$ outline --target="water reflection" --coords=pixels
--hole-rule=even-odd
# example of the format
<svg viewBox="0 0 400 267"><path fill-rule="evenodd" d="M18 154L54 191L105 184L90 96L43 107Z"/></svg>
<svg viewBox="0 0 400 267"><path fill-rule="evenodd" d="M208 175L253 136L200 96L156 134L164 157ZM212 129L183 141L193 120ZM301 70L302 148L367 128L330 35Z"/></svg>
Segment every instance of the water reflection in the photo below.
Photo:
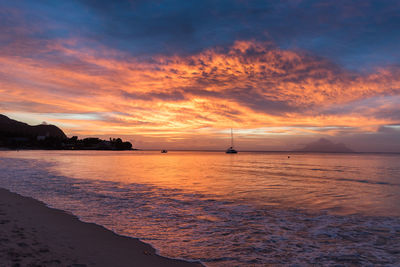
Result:
<svg viewBox="0 0 400 267"><path fill-rule="evenodd" d="M249 266L282 265L289 263L302 265L399 265L398 253L400 241L399 200L399 155L384 155L292 154L289 159L285 153L243 153L228 156L224 153L174 152L163 154L157 152L40 151L0 152L0 186L41 200L55 207L69 211L86 221L97 223L120 234L139 238L151 244L166 256L200 260L208 266Z"/></svg>
<svg viewBox="0 0 400 267"><path fill-rule="evenodd" d="M242 153L235 155L212 152L169 152L167 156L156 152L134 151L136 152L62 151L40 152L34 151L21 153L11 152L1 152L8 156L40 159L50 163L50 170L61 175L76 178L150 185L156 185L157 187L182 190L189 193L211 195L215 198L259 205L267 205L298 209L325 210L335 214L344 214L357 213L378 215L400 215L400 176L399 155L347 154L292 154L289 159L285 153Z"/></svg>

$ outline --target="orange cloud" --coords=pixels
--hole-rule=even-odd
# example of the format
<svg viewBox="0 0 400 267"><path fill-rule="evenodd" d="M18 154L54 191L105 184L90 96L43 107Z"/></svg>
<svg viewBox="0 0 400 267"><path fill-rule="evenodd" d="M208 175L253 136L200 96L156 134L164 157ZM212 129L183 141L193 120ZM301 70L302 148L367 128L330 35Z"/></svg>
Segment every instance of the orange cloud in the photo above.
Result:
<svg viewBox="0 0 400 267"><path fill-rule="evenodd" d="M308 131L306 127L348 127L374 131L384 124L399 124L400 119L390 115L399 111L394 104L398 104L400 91L400 70L396 67L379 69L374 73L363 74L343 69L325 59L316 57L304 52L281 50L270 44L251 41L238 41L228 48L214 48L190 56L159 56L147 59L133 58L115 51L92 49L79 49L76 41L49 43L40 49L40 54L29 54L26 46L0 52L0 76L1 112L30 112L47 114L52 122L64 125L67 134L122 134L175 137L200 132L209 134L226 128L253 129L272 127L303 127L303 133ZM86 119L72 118L67 114L93 114ZM392 98L392 105L377 104L382 97ZM285 130L275 130L276 134L288 132ZM31 48L34 53L38 53L36 48Z"/></svg>

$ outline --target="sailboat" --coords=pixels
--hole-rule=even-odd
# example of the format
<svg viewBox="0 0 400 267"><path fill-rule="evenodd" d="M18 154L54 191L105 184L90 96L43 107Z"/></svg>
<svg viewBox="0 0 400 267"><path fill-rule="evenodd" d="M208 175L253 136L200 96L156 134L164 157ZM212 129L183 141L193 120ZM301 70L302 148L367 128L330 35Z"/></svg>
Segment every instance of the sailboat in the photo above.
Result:
<svg viewBox="0 0 400 267"><path fill-rule="evenodd" d="M226 153L230 154L234 154L238 153L233 147L233 131L231 127L231 147L229 147L226 151Z"/></svg>

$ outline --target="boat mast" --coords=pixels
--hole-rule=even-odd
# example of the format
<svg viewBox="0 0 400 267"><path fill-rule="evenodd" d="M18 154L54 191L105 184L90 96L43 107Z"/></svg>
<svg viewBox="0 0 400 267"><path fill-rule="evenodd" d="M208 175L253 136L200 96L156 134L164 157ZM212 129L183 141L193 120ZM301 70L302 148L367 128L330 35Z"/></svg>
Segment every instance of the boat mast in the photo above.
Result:
<svg viewBox="0 0 400 267"><path fill-rule="evenodd" d="M233 131L231 127L231 146L233 149Z"/></svg>

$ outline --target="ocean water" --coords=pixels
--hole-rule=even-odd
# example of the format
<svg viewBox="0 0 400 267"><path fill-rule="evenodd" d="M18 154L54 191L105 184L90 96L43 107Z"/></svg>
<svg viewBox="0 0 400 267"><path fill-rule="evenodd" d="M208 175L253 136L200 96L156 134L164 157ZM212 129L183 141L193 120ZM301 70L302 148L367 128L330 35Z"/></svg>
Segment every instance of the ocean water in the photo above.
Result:
<svg viewBox="0 0 400 267"><path fill-rule="evenodd" d="M131 151L118 152L106 151L0 151L0 186L23 195L34 197L53 207L65 210L74 214L84 221L97 223L119 234L138 238L154 246L160 255L191 260L199 260L207 266L217 266L314 265L343 266L352 265L369 266L373 265L400 266L400 154L362 154L240 153L232 156L221 152L171 152L164 154L157 152Z"/></svg>

